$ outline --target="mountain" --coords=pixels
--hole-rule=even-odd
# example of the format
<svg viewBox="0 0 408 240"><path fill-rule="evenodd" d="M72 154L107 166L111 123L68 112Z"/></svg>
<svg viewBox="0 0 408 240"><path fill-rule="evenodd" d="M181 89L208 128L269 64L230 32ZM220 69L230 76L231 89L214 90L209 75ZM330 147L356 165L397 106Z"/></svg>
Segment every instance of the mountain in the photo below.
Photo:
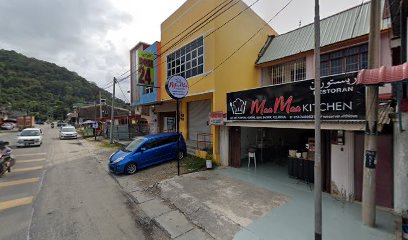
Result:
<svg viewBox="0 0 408 240"><path fill-rule="evenodd" d="M7 108L10 110L25 112L36 116L37 119L46 119L48 114L56 119L60 119L72 110L72 105L90 103L99 98L99 91L101 91L102 98L106 98L109 105L111 101L111 93L100 88L94 83L88 81L74 72L68 70L53 63L27 57L14 51L0 49L0 107ZM125 103L118 98L114 105L121 107L125 107Z"/></svg>

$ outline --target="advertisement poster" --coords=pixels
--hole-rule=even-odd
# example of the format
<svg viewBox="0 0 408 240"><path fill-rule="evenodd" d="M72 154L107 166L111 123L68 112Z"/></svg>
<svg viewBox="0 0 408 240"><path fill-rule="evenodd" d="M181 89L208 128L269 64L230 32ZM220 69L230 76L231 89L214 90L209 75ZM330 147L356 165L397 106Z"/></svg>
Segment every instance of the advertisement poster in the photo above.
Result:
<svg viewBox="0 0 408 240"><path fill-rule="evenodd" d="M265 87L243 91L227 93L227 120L246 121L301 120L314 120L314 80L305 80L301 81ZM325 77L321 78L321 120L365 120L365 88L361 85L356 85L357 72L353 73Z"/></svg>
<svg viewBox="0 0 408 240"><path fill-rule="evenodd" d="M154 54L142 51L138 51L138 83L142 85L149 86L153 86L154 84Z"/></svg>

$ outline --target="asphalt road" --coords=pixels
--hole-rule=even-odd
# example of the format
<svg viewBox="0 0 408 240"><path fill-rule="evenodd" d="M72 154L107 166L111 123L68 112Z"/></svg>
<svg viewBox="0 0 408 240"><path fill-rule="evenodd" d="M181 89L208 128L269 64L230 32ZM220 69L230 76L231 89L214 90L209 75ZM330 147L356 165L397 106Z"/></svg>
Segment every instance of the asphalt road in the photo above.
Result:
<svg viewBox="0 0 408 240"><path fill-rule="evenodd" d="M97 163L94 157L84 145L82 140L58 140L58 129L52 129L47 125L41 126L44 133L42 146L13 149L17 164L11 173L6 173L0 180L0 239L10 239L14 240L25 239L48 239L52 240L65 239L85 239L89 240L96 239L151 239L149 232L135 221L131 205L121 191L115 182ZM17 132L0 133L0 139L15 143Z"/></svg>

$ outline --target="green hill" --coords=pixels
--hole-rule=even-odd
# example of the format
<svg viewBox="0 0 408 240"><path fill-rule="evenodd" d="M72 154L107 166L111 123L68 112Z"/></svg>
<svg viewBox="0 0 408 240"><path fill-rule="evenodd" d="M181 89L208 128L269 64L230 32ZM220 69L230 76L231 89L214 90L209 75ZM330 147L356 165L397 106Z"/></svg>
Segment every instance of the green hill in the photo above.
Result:
<svg viewBox="0 0 408 240"><path fill-rule="evenodd" d="M93 102L96 96L99 100L99 90L103 98L107 99L108 104L110 104L111 94L105 90L101 89L94 83L89 82L85 79L74 72L68 70L55 64L33 58L29 58L14 51L9 51L0 49L0 107L6 107L18 111L27 112L36 116L37 119L46 119L49 114L56 119L60 119L72 110L72 105ZM125 103L119 99L114 103L120 107L124 107Z"/></svg>

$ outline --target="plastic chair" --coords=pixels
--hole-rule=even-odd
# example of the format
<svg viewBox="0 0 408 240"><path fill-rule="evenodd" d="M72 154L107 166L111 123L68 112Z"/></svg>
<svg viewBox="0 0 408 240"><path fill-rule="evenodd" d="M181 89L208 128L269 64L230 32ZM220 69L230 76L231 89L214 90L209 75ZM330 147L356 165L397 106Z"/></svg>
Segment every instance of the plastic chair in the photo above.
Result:
<svg viewBox="0 0 408 240"><path fill-rule="evenodd" d="M256 156L255 152L248 152L248 168L249 168L251 160L251 158L253 158L255 169L256 167Z"/></svg>

